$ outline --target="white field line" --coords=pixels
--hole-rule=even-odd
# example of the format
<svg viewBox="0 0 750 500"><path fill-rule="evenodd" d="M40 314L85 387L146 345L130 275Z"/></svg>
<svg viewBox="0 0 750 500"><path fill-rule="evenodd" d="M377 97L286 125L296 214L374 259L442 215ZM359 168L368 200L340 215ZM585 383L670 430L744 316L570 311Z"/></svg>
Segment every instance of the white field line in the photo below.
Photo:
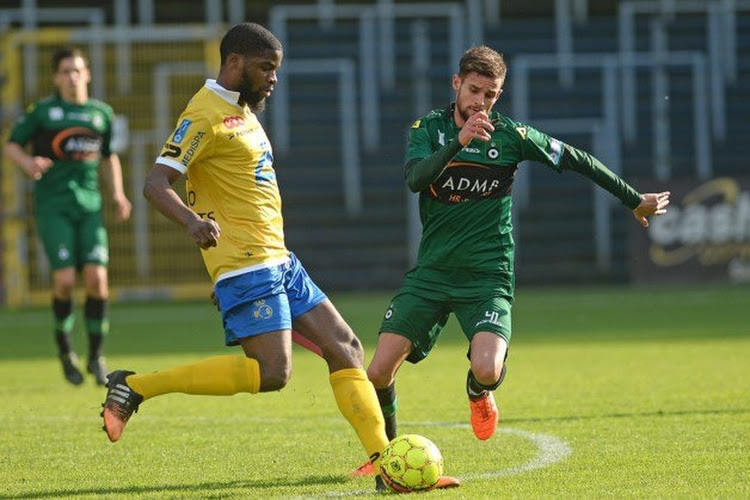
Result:
<svg viewBox="0 0 750 500"><path fill-rule="evenodd" d="M562 461L572 454L572 448L562 440L552 435L534 433L514 428L500 428L499 432L523 437L536 445L538 449L536 456L526 463L513 467L480 473L466 474L457 478L462 482L516 475L547 467ZM407 425L423 426L464 428L469 426L468 424L451 422L412 422ZM340 491L314 496L335 497L360 496L374 493L373 490L357 490L355 491Z"/></svg>

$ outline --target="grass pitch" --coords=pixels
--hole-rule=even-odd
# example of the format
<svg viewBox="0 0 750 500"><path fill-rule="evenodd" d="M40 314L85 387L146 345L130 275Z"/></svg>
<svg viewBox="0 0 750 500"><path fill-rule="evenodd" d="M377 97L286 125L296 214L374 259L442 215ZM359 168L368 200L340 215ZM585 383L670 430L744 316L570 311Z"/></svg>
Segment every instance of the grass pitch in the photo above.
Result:
<svg viewBox="0 0 750 500"><path fill-rule="evenodd" d="M573 290L520 290L517 294L508 378L497 394L502 414L501 430L489 442L476 441L468 425L468 407L464 391L467 343L452 319L431 357L418 366L404 365L398 377L400 431L426 435L442 449L447 473L464 479L460 489L427 493L431 497L464 498L533 497L750 497L750 288L649 290L603 289ZM373 479L350 479L345 474L365 458L356 437L336 410L323 361L295 347L294 372L290 385L279 393L222 397L168 395L145 402L118 444L110 444L100 429L99 407L105 393L89 379L79 389L64 383L54 353L49 309L0 312L0 498L157 498L248 498L371 495ZM115 304L111 309L112 331L107 348L110 368L151 371L230 351L222 346L220 319L210 303ZM365 342L367 356L372 354L379 320L387 305L388 295L342 296L332 298ZM76 344L85 344L79 327Z"/></svg>

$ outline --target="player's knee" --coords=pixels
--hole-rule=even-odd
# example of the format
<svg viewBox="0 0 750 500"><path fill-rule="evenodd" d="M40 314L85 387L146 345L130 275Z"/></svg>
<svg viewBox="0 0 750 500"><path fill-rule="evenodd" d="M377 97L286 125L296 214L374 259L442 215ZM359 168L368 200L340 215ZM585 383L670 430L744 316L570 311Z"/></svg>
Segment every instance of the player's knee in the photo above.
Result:
<svg viewBox="0 0 750 500"><path fill-rule="evenodd" d="M502 370L502 365L494 366L496 365L484 365L480 366L472 366L471 369L477 382L483 385L491 386L497 383L500 378Z"/></svg>
<svg viewBox="0 0 750 500"><path fill-rule="evenodd" d="M261 383L260 388L261 392L277 391L283 389L288 383L291 377L292 371L292 367L291 360L280 360L272 364L265 364L261 365Z"/></svg>
<svg viewBox="0 0 750 500"><path fill-rule="evenodd" d="M371 363L367 370L367 377L376 389L380 389L388 387L393 382L393 375L392 370L386 369L383 367L375 365Z"/></svg>
<svg viewBox="0 0 750 500"><path fill-rule="evenodd" d="M341 330L333 347L324 353L328 361L336 365L357 366L361 366L364 358L364 353L362 344L350 328L346 327Z"/></svg>
<svg viewBox="0 0 750 500"><path fill-rule="evenodd" d="M67 298L71 297L75 284L75 278L64 277L55 280L54 285L54 295L59 298Z"/></svg>

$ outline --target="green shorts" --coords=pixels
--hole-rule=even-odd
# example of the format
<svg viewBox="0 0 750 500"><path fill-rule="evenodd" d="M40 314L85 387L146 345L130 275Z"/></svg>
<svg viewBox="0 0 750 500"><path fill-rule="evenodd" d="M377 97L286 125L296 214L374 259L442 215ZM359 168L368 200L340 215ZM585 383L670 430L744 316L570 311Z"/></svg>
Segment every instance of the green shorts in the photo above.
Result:
<svg viewBox="0 0 750 500"><path fill-rule="evenodd" d="M413 347L407 361L416 363L426 358L436 342L448 319L450 312L454 313L465 335L470 342L476 333L488 331L497 334L509 343L511 336L511 302L507 296L490 295L480 299L463 299L452 297L447 292L443 298L426 297L424 294L404 286L393 299L386 312L380 328L380 332L391 332L402 336L412 341Z"/></svg>
<svg viewBox="0 0 750 500"><path fill-rule="evenodd" d="M38 233L53 271L69 267L80 269L86 264L97 264L107 266L109 258L107 232L103 225L101 213L97 212L82 212L75 214L63 213L45 214L39 214L36 219Z"/></svg>

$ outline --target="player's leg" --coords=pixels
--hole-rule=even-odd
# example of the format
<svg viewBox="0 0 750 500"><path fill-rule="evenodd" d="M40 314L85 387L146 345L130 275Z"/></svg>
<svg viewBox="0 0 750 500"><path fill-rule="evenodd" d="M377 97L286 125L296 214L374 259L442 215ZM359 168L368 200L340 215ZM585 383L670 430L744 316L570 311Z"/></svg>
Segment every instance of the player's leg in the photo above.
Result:
<svg viewBox="0 0 750 500"><path fill-rule="evenodd" d="M382 451L388 442L385 432L383 419L374 389L363 368L364 355L361 343L333 305L309 277L298 259L292 253L286 273L284 285L289 298L294 330L320 348L329 368L330 382L338 408L355 431L369 458L374 462L378 462Z"/></svg>
<svg viewBox="0 0 750 500"><path fill-rule="evenodd" d="M71 334L74 326L75 318L73 311L72 299L76 276L75 265L75 247L74 228L72 223L66 216L56 214L39 214L36 220L38 233L41 240L52 271L52 306L55 323L55 340L58 347L58 353L66 380L75 385L81 384L83 380L77 357L72 345Z"/></svg>
<svg viewBox="0 0 750 500"><path fill-rule="evenodd" d="M397 421L396 417L397 405L395 386L395 377L398 370L411 352L413 344L411 340L401 335L383 330L379 335L377 346L374 354L367 369L367 375L375 388L379 403L384 416L386 433L389 441L397 437Z"/></svg>
<svg viewBox="0 0 750 500"><path fill-rule="evenodd" d="M473 302L461 303L453 309L464 331L471 341L469 350L470 368L468 372L466 388L470 406L472 428L477 438L483 440L489 439L495 432L499 419L499 414L493 393L503 381L506 369L504 363L507 356L508 341L511 335L511 324L510 303L505 297L493 297Z"/></svg>
<svg viewBox="0 0 750 500"><path fill-rule="evenodd" d="M448 308L444 302L425 298L406 284L392 300L382 319L376 351L367 369L368 377L374 385L386 426L386 432L389 442L398 435L397 416L398 404L395 387L395 375L405 359L415 364L425 358L433 347L448 317ZM375 470L370 463L365 463L349 474L355 476L375 474Z"/></svg>
<svg viewBox="0 0 750 500"><path fill-rule="evenodd" d="M108 305L108 282L107 267L97 264L86 264L83 269L86 291L86 300L84 306L84 314L89 345L87 364L87 371L94 376L97 385L105 385L107 370L103 350L104 339L109 332Z"/></svg>
<svg viewBox="0 0 750 500"><path fill-rule="evenodd" d="M242 345L245 355L241 356L231 355L217 356L193 363L147 374L135 374L130 371L117 371L109 374L107 398L104 405L105 429L111 442L118 440L129 418L143 401L160 395L177 392L196 395L230 395L243 392L254 394L263 391L279 390L288 381L291 370L291 319L288 300L281 286L283 278L283 266L274 266L218 281L216 287L216 298L222 315L226 345Z"/></svg>
<svg viewBox="0 0 750 500"><path fill-rule="evenodd" d="M83 264L83 274L86 292L86 300L84 306L84 314L89 345L87 364L87 371L94 376L97 385L105 385L107 370L103 353L104 340L109 331L108 304L108 275L107 268L109 257L107 234L99 212L93 212L83 216L77 225L77 261Z"/></svg>

